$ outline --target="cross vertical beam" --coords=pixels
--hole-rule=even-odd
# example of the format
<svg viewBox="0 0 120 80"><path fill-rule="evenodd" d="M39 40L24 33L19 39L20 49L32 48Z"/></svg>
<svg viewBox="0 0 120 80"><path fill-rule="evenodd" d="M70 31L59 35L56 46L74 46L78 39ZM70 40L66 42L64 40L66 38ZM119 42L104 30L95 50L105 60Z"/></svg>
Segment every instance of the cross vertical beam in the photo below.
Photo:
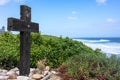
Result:
<svg viewBox="0 0 120 80"><path fill-rule="evenodd" d="M20 75L28 75L30 71L30 32L21 31L20 34ZM20 18L22 21L31 22L31 8L26 6L21 6L21 12L20 10L21 14L20 12L21 17Z"/></svg>
<svg viewBox="0 0 120 80"><path fill-rule="evenodd" d="M30 32L26 32L22 31L20 33L20 75L28 75L30 71Z"/></svg>

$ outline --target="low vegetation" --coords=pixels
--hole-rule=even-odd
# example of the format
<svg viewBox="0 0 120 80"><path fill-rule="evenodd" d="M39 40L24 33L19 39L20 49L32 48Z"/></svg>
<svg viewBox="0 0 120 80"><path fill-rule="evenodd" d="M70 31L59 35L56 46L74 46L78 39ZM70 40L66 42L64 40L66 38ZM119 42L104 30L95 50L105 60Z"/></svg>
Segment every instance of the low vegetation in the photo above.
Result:
<svg viewBox="0 0 120 80"><path fill-rule="evenodd" d="M30 57L31 63L31 67L36 67L37 60L38 61L46 58L47 60L46 59L46 64L51 66L51 67L55 68L59 66L70 57L79 53L87 52L91 52L92 54L93 50L92 49L84 45L82 42L74 41L73 40L68 38L67 36L66 38L51 36L46 35L42 35L39 33L32 33L31 36L31 59ZM20 35L18 34L11 34L7 32L3 33L5 34L0 34L0 67L9 68L15 67L15 66L19 67L19 63L20 53L19 49L20 45L20 43L19 39Z"/></svg>
<svg viewBox="0 0 120 80"><path fill-rule="evenodd" d="M120 59L115 56L114 55L109 58L105 58L107 57L99 52L94 51L96 52L94 54L92 53L83 53L73 56L67 60L66 61L66 62L59 67L58 70L59 71L63 74L60 75L65 79L63 80L120 80Z"/></svg>
<svg viewBox="0 0 120 80"><path fill-rule="evenodd" d="M89 47L85 46L82 42L76 41L73 40L67 37L66 38L51 36L46 35L42 35L39 33L32 33L31 36L31 56L30 60L31 60L30 66L33 67L37 67L36 63L40 60L45 59L46 59L46 65L48 65L52 68L56 68L59 67L58 70L59 71L63 74L60 75L63 76L64 80L105 80L120 80L120 59L115 56L114 55L109 58L98 49L94 50L93 50ZM4 68L9 69L15 67L19 67L19 60L20 56L19 51L20 44L19 37L21 35L17 34L13 34L6 32L4 34L0 34L0 68Z"/></svg>

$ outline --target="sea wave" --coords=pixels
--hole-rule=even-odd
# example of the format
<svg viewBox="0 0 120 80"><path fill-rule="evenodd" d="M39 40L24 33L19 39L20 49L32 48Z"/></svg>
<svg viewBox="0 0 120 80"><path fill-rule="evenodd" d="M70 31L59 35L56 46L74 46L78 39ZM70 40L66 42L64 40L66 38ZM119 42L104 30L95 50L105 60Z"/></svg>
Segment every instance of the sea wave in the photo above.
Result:
<svg viewBox="0 0 120 80"><path fill-rule="evenodd" d="M94 49L95 50L97 48L101 49L104 53L111 54L120 54L120 45L119 47L120 43L119 45L114 45L110 44L112 45L108 44L110 45L104 44L92 44L86 43L86 45Z"/></svg>
<svg viewBox="0 0 120 80"><path fill-rule="evenodd" d="M79 39L75 39L73 40L81 41L86 45L90 47L95 50L96 49L98 48L102 50L102 52L103 52L109 55L110 53L110 55L113 54L117 55L120 54L120 43L110 42L110 40L105 39L95 40L91 40Z"/></svg>
<svg viewBox="0 0 120 80"><path fill-rule="evenodd" d="M103 43L110 42L110 40L103 39L97 40L91 40L79 39L73 39L75 40L84 42L91 43Z"/></svg>

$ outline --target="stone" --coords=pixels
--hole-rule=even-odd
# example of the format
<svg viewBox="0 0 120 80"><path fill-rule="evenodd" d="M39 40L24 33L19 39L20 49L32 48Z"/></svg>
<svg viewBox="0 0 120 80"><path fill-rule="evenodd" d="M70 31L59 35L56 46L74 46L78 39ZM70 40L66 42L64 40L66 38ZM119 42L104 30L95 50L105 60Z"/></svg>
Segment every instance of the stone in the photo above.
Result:
<svg viewBox="0 0 120 80"><path fill-rule="evenodd" d="M28 77L24 76L19 76L18 75L17 80L33 80Z"/></svg>
<svg viewBox="0 0 120 80"><path fill-rule="evenodd" d="M38 74L33 74L32 78L35 79L40 79L44 77L44 75Z"/></svg>
<svg viewBox="0 0 120 80"><path fill-rule="evenodd" d="M16 67L12 69L6 74L13 73L11 72L16 73L17 73L18 76L19 74L19 69Z"/></svg>
<svg viewBox="0 0 120 80"><path fill-rule="evenodd" d="M4 70L6 69L0 71L3 73L7 73L8 71L9 70Z"/></svg>
<svg viewBox="0 0 120 80"><path fill-rule="evenodd" d="M18 71L20 70L16 67L10 70L11 71Z"/></svg>
<svg viewBox="0 0 120 80"><path fill-rule="evenodd" d="M0 71L0 75L3 76L7 76L7 73L1 72Z"/></svg>
<svg viewBox="0 0 120 80"><path fill-rule="evenodd" d="M51 72L47 72L49 73L44 77L40 80L48 80L52 74ZM55 80L57 79L53 79L51 80Z"/></svg>
<svg viewBox="0 0 120 80"><path fill-rule="evenodd" d="M17 79L17 74L15 73L11 73L13 74L9 74L9 79Z"/></svg>
<svg viewBox="0 0 120 80"><path fill-rule="evenodd" d="M9 76L0 76L0 80L8 80Z"/></svg>
<svg viewBox="0 0 120 80"><path fill-rule="evenodd" d="M48 74L49 71L44 71L44 75L43 73L44 76Z"/></svg>
<svg viewBox="0 0 120 80"><path fill-rule="evenodd" d="M56 74L58 74L60 72L52 71L51 72L51 73Z"/></svg>
<svg viewBox="0 0 120 80"><path fill-rule="evenodd" d="M36 68L35 73L42 74L43 70L42 70L38 68Z"/></svg>
<svg viewBox="0 0 120 80"><path fill-rule="evenodd" d="M35 68L30 68L30 72L34 72L35 70Z"/></svg>
<svg viewBox="0 0 120 80"><path fill-rule="evenodd" d="M11 75L17 72L13 71L9 70L11 71L7 72L7 75Z"/></svg>
<svg viewBox="0 0 120 80"><path fill-rule="evenodd" d="M19 75L19 71L16 71L16 74Z"/></svg>
<svg viewBox="0 0 120 80"><path fill-rule="evenodd" d="M4 73L7 73L9 71L7 70L0 70Z"/></svg>
<svg viewBox="0 0 120 80"><path fill-rule="evenodd" d="M29 77L31 77L31 79L33 75L34 73L34 72L30 72Z"/></svg>

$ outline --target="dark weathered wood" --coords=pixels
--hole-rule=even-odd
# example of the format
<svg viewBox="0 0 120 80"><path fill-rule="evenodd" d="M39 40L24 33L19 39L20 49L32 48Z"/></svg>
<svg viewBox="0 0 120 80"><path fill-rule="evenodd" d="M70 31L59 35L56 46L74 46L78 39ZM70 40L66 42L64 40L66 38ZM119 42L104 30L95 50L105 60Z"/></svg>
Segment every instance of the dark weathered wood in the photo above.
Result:
<svg viewBox="0 0 120 80"><path fill-rule="evenodd" d="M27 6L23 5L22 4L20 11L21 9L20 13L21 17L20 16L20 20L15 18L8 18L8 30L16 31L20 31L20 67L19 65L20 71L20 75L24 75L28 76L30 71L30 32L39 32L39 24L31 22L31 8Z"/></svg>
<svg viewBox="0 0 120 80"><path fill-rule="evenodd" d="M22 31L20 33L20 66L19 64L20 71L20 75L24 75L28 76L30 71L30 32L26 32Z"/></svg>
<svg viewBox="0 0 120 80"><path fill-rule="evenodd" d="M20 19L24 21L31 22L31 8L25 5L21 5L20 11L20 15L21 15Z"/></svg>

